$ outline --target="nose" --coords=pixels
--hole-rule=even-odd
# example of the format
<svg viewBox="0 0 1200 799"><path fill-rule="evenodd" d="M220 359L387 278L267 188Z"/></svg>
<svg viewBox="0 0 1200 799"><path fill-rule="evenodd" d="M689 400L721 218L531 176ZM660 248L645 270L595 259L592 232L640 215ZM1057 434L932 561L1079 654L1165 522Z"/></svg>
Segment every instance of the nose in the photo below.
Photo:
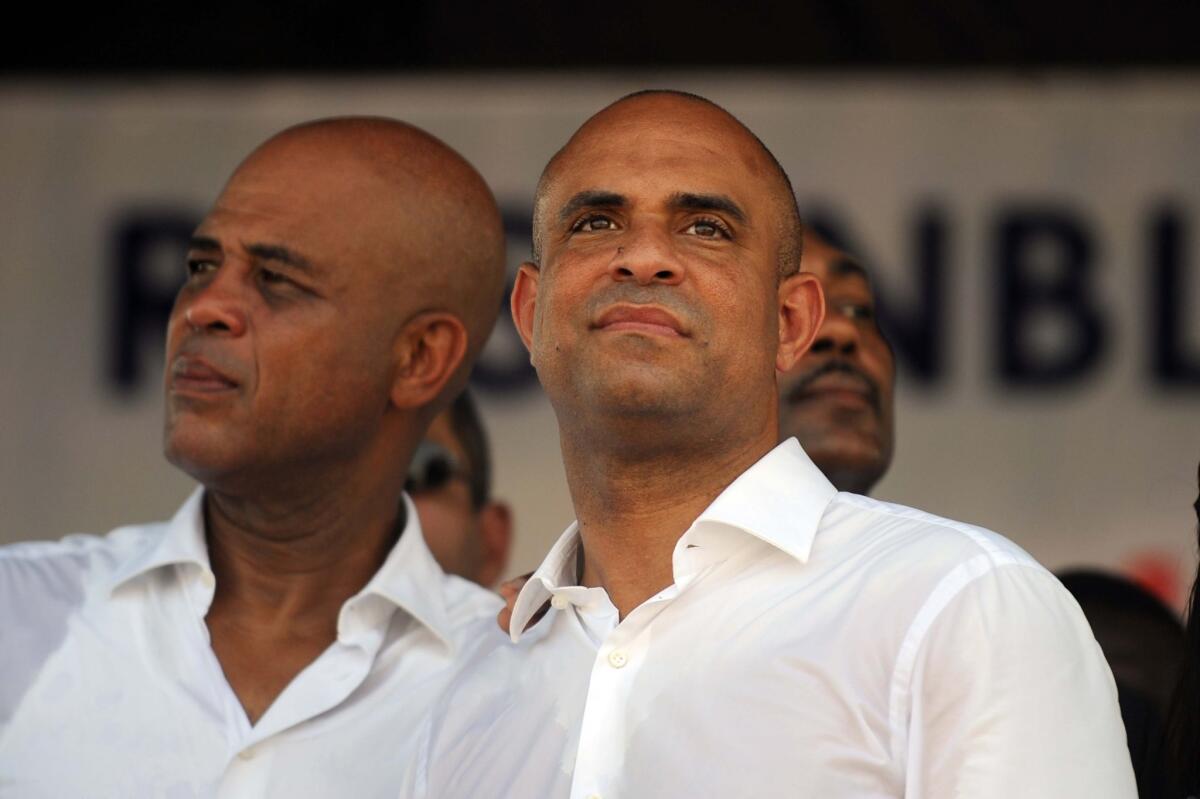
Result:
<svg viewBox="0 0 1200 799"><path fill-rule="evenodd" d="M185 285L177 300L175 314L182 313L188 326L196 330L218 335L239 336L245 332L246 326L245 300L234 269L223 266L199 286Z"/></svg>
<svg viewBox="0 0 1200 799"><path fill-rule="evenodd" d="M810 352L844 355L850 355L856 352L860 341L860 332L855 320L849 316L844 308L835 304L829 304L826 309L826 315Z"/></svg>
<svg viewBox="0 0 1200 799"><path fill-rule="evenodd" d="M629 235L623 236L610 265L610 273L614 280L621 282L631 281L641 285L660 283L670 285L678 284L683 278L685 270L671 244L670 233L646 227L629 231Z"/></svg>

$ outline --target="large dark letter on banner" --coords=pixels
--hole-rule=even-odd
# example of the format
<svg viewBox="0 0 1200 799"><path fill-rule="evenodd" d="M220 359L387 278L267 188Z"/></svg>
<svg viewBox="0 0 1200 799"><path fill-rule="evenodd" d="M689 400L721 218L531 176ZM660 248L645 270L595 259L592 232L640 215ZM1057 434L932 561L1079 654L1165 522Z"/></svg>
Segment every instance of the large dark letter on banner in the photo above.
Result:
<svg viewBox="0 0 1200 799"><path fill-rule="evenodd" d="M1187 227L1183 215L1175 208L1167 206L1152 214L1149 225L1150 295L1149 318L1152 374L1157 383L1170 387L1200 387L1200 349L1187 349L1188 322L1196 318L1192 305L1197 295L1190 292Z"/></svg>
<svg viewBox="0 0 1200 799"><path fill-rule="evenodd" d="M109 338L108 378L119 389L129 391L139 387L146 357L161 359L166 326L175 296L185 277L184 265L188 244L197 219L196 214L180 211L128 212L119 218L112 231L112 319Z"/></svg>
<svg viewBox="0 0 1200 799"><path fill-rule="evenodd" d="M1077 380L1093 369L1106 350L1108 330L1091 294L1095 264L1093 243L1079 218L1061 209L1021 208L1002 213L998 218L996 239L997 299L996 341L1000 376L1009 385L1036 387L1063 386Z"/></svg>

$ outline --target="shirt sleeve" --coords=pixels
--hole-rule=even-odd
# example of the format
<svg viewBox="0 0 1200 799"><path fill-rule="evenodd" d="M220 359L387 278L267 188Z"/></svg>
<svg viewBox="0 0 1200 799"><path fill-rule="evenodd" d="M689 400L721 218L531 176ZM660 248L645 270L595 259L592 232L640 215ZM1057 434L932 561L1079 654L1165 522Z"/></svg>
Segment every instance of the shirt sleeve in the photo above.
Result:
<svg viewBox="0 0 1200 799"><path fill-rule="evenodd" d="M1070 799L1136 799L1137 794L1112 674L1077 603L1054 577L1036 564L1012 563L987 569L945 592L932 618L916 649L911 671L905 794L908 799L967 797L974 799Z"/></svg>

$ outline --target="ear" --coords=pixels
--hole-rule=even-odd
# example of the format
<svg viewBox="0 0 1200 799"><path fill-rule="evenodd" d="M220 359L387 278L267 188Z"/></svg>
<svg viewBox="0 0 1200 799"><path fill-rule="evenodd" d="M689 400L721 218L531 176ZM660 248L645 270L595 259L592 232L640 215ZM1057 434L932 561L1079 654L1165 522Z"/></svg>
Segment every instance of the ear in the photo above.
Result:
<svg viewBox="0 0 1200 799"><path fill-rule="evenodd" d="M478 582L486 587L493 587L507 568L512 541L512 515L510 507L503 502L489 501L480 511L478 516L479 550L479 565L477 571Z"/></svg>
<svg viewBox="0 0 1200 799"><path fill-rule="evenodd" d="M779 348L777 352L776 367L778 371L789 371L812 345L823 323L825 308L822 286L815 274L807 272L797 272L781 280L778 292L779 302Z"/></svg>
<svg viewBox="0 0 1200 799"><path fill-rule="evenodd" d="M468 335L464 325L456 316L444 311L431 311L418 314L405 325L396 340L393 351L395 369L390 394L391 401L397 408L412 409L426 406L436 399L463 362L467 348Z"/></svg>
<svg viewBox="0 0 1200 799"><path fill-rule="evenodd" d="M538 265L526 261L519 266L510 300L511 312L515 327L527 350L531 350L536 309L536 303L540 271Z"/></svg>

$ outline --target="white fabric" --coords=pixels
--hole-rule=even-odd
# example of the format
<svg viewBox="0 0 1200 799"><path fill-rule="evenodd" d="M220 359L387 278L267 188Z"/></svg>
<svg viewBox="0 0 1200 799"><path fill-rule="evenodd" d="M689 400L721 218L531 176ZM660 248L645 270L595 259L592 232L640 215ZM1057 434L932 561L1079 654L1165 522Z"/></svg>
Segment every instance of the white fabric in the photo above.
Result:
<svg viewBox="0 0 1200 799"><path fill-rule="evenodd" d="M425 714L450 675L450 667L467 634L494 619L500 600L489 592L441 572L424 543L415 509L406 496L407 526L383 566L360 593L345 603L338 618L338 640L298 676L252 728L210 646L204 618L215 593L202 522L202 493L198 489L169 523L119 528L105 537L71 536L59 542L21 544L0 549L0 797L50 797L395 797Z"/></svg>
<svg viewBox="0 0 1200 799"><path fill-rule="evenodd" d="M604 590L575 585L576 528L568 529L521 592L512 618L512 644L481 640L433 714L407 794L448 799L524 798L621 799L821 797L927 797L1089 799L1137 796L1112 676L1078 606L1057 580L1017 546L991 532L907 508L835 491L792 439L777 447L725 490L680 539L673 555L674 584L619 620ZM549 615L522 635L526 622L549 599Z"/></svg>

